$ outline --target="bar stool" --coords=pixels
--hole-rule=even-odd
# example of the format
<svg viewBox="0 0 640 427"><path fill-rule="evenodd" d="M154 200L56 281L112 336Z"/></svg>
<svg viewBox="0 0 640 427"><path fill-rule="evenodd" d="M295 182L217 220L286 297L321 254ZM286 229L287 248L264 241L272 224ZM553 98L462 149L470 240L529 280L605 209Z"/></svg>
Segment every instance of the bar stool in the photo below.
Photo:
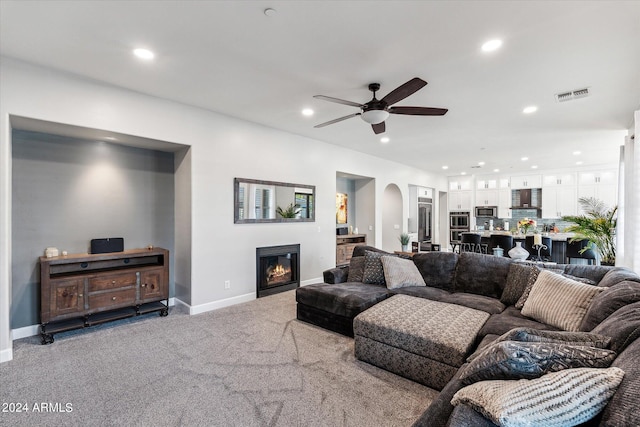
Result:
<svg viewBox="0 0 640 427"><path fill-rule="evenodd" d="M595 252L591 249L587 249L581 253L582 249L589 246L589 241L585 240L575 241L571 242L571 239L567 239L566 259L566 263L569 264L571 263L571 259L586 259L588 265L595 264L596 256Z"/></svg>
<svg viewBox="0 0 640 427"><path fill-rule="evenodd" d="M540 252L535 248L533 246L534 236L525 236L525 243L524 247L532 255L527 259L537 259L539 253L540 255L541 259L538 261L551 261L552 245L552 239L549 237L542 237L542 245L547 247L547 249L541 248Z"/></svg>
<svg viewBox="0 0 640 427"><path fill-rule="evenodd" d="M474 233L462 233L461 238L460 252L480 252L481 235Z"/></svg>
<svg viewBox="0 0 640 427"><path fill-rule="evenodd" d="M508 252L513 246L513 237L509 235L492 234L489 239L488 253L492 254L494 248L498 247L502 248L504 252L502 256L508 257Z"/></svg>

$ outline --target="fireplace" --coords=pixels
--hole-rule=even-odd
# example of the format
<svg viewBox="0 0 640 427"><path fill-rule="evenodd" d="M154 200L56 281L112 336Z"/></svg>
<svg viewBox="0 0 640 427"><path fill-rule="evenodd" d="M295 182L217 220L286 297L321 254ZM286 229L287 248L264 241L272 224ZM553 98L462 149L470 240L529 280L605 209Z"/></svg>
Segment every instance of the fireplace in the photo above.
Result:
<svg viewBox="0 0 640 427"><path fill-rule="evenodd" d="M300 278L299 274L300 266L300 244L287 245L256 248L257 298L297 288L300 284Z"/></svg>

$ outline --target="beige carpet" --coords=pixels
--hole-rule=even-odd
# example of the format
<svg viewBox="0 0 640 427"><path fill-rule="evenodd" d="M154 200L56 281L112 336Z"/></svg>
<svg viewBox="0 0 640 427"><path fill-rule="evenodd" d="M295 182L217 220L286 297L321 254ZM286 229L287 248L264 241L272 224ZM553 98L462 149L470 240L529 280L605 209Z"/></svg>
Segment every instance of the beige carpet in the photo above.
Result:
<svg viewBox="0 0 640 427"><path fill-rule="evenodd" d="M53 345L41 346L37 336L14 342L14 360L0 365L0 399L5 410L11 402L25 405L29 412L13 413L0 412L0 426L318 426L411 426L437 394L432 390L354 359L352 339L295 320L295 293L290 291L200 315L190 316L173 309L165 319L153 314L79 331L57 334Z"/></svg>

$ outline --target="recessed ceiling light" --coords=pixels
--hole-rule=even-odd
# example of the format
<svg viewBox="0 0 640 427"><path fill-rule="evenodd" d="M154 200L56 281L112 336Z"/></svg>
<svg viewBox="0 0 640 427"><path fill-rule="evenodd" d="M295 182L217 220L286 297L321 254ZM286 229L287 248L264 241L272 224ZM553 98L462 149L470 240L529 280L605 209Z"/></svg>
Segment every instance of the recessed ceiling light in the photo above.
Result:
<svg viewBox="0 0 640 427"><path fill-rule="evenodd" d="M522 156L521 161L527 161L530 159L527 157L523 157Z"/></svg>
<svg viewBox="0 0 640 427"><path fill-rule="evenodd" d="M502 40L497 39L493 39L484 43L481 48L483 52L489 52L494 51L500 48L502 44Z"/></svg>
<svg viewBox="0 0 640 427"><path fill-rule="evenodd" d="M135 56L136 56L141 59L148 60L152 60L155 56L155 54L151 51L147 49L143 48L135 48L133 52Z"/></svg>
<svg viewBox="0 0 640 427"><path fill-rule="evenodd" d="M539 109L538 108L537 106L528 106L524 108L523 111L524 114L530 114L535 112Z"/></svg>
<svg viewBox="0 0 640 427"><path fill-rule="evenodd" d="M311 116L315 113L314 112L313 110L309 108L306 108L302 110L302 114L305 116Z"/></svg>
<svg viewBox="0 0 640 427"><path fill-rule="evenodd" d="M485 162L483 161L481 161L479 162L478 163L479 166L484 166L485 164Z"/></svg>
<svg viewBox="0 0 640 427"><path fill-rule="evenodd" d="M581 165L584 163L582 161L578 161L577 160L576 165Z"/></svg>
<svg viewBox="0 0 640 427"><path fill-rule="evenodd" d="M383 137L379 140L383 143L387 143L391 140L387 137Z"/></svg>
<svg viewBox="0 0 640 427"><path fill-rule="evenodd" d="M464 172L461 172L461 175L466 175L466 172L462 171Z"/></svg>
<svg viewBox="0 0 640 427"><path fill-rule="evenodd" d="M493 170L493 172L499 172L500 170L496 168L496 169Z"/></svg>
<svg viewBox="0 0 640 427"><path fill-rule="evenodd" d="M449 167L445 165L443 166L442 167L443 170L447 170Z"/></svg>
<svg viewBox="0 0 640 427"><path fill-rule="evenodd" d="M532 169L536 169L539 167L536 165L532 165L531 167Z"/></svg>
<svg viewBox="0 0 640 427"><path fill-rule="evenodd" d="M581 153L581 151L575 151L574 150L573 155L580 155Z"/></svg>

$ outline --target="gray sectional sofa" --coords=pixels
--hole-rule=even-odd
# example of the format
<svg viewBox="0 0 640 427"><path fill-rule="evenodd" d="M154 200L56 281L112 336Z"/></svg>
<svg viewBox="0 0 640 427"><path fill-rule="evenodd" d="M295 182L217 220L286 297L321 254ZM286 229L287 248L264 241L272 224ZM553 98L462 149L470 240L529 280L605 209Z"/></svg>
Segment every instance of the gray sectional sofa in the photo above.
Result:
<svg viewBox="0 0 640 427"><path fill-rule="evenodd" d="M371 273L373 262L381 256L393 256L372 247L360 246L356 250L349 266L324 271L325 283L306 286L296 289L297 319L349 336L354 336L354 319L368 309L398 294L421 298L470 308L489 314L476 335L461 366L454 365L441 388L419 381L441 391L414 426L493 426L495 420L472 400L465 400L457 392L470 385L468 371L477 367L474 357L488 358L487 353L505 352L503 340L522 333L526 335L547 334L565 339L606 339L606 347L608 372L624 372L624 377L604 408L598 408L598 414L584 425L617 426L640 425L640 276L626 268L570 264L562 265L532 265L514 261L508 258L472 253L427 252L417 254L411 259L425 284L409 286L385 283L379 272ZM554 309L555 301L545 302L542 285L537 284L548 277L589 285L579 287L589 293L589 297L569 296L584 301L576 319L573 307ZM513 376L501 366L502 372L497 378L533 378L537 375ZM521 347L541 346L557 344L508 342L523 351ZM403 375L403 366L389 367L378 365ZM570 333L564 329L565 321L571 322ZM483 370L484 379L493 379ZM542 273L546 268L556 274ZM542 337L541 341L559 341ZM402 364L401 358L392 363ZM577 347L569 346L572 353Z"/></svg>

